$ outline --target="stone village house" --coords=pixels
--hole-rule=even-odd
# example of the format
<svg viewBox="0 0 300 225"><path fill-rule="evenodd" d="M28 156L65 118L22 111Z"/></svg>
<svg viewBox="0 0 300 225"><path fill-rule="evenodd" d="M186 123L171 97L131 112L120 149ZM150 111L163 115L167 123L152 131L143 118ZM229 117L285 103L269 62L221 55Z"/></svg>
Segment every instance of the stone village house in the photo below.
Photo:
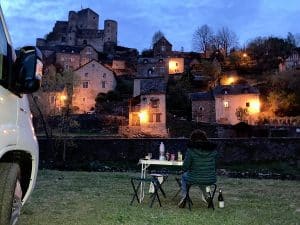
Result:
<svg viewBox="0 0 300 225"><path fill-rule="evenodd" d="M98 53L94 48L93 46L88 45L84 47L60 46L56 46L56 50L55 52L56 58L55 62L59 65L65 70L69 70L73 71L80 67L81 66L93 60L98 60Z"/></svg>
<svg viewBox="0 0 300 225"><path fill-rule="evenodd" d="M172 55L172 45L165 37L161 37L155 44L154 42L153 49L153 53L154 57L162 57L164 58Z"/></svg>
<svg viewBox="0 0 300 225"><path fill-rule="evenodd" d="M74 71L79 78L79 82L74 88L73 96L72 101L73 109L74 107L76 113L85 113L95 109L95 100L99 92L100 93L106 93L115 89L117 83L116 80L115 75L112 70L111 70L104 65L99 62L93 60L80 67Z"/></svg>
<svg viewBox="0 0 300 225"><path fill-rule="evenodd" d="M300 48L296 48L296 49L292 51L291 55L283 62L279 64L279 71L282 72L287 70L291 70L300 69Z"/></svg>
<svg viewBox="0 0 300 225"><path fill-rule="evenodd" d="M167 137L168 133L166 127L166 87L168 76L168 60L163 58L157 57L159 58L138 58L137 75L134 82L133 98L129 102L129 122L128 126L120 128L120 133L127 136L140 136L138 135L148 136Z"/></svg>
<svg viewBox="0 0 300 225"><path fill-rule="evenodd" d="M242 121L252 125L256 123L260 110L259 91L255 88L247 84L248 85L222 85L216 86L212 91L206 92L194 93L189 96L192 102L192 117L194 121L208 123L229 124L233 125L238 123Z"/></svg>
<svg viewBox="0 0 300 225"><path fill-rule="evenodd" d="M134 84L138 84L135 88L135 92L134 97L130 100L129 105L129 124L125 131L125 135L130 136L141 135L161 137L167 137L168 133L166 127L166 83L164 78L158 77L156 78L148 78L138 79ZM140 88L138 91L136 88L138 85Z"/></svg>

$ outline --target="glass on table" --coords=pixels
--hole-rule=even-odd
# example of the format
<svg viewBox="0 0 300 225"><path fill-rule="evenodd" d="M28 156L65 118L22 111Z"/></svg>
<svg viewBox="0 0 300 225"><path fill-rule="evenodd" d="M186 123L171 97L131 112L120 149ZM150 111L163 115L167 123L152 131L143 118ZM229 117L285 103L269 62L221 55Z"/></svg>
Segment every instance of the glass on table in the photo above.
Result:
<svg viewBox="0 0 300 225"><path fill-rule="evenodd" d="M152 157L152 153L148 153L145 157L145 159L150 160Z"/></svg>
<svg viewBox="0 0 300 225"><path fill-rule="evenodd" d="M175 154L171 154L170 160L173 161L175 161Z"/></svg>

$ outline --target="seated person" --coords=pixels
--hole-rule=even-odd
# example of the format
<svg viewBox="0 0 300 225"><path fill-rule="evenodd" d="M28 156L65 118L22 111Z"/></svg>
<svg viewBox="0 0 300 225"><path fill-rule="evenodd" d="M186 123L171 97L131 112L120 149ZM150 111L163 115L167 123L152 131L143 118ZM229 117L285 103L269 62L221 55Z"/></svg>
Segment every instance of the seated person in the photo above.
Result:
<svg viewBox="0 0 300 225"><path fill-rule="evenodd" d="M187 190L187 183L196 183L200 184L200 189L202 190L202 199L206 202L208 202L209 195L206 191L206 186L201 184L212 184L216 182L215 160L217 153L215 149L215 144L208 141L207 137L205 132L198 129L192 132L189 140L188 147L183 164L183 173L181 181L181 199L178 206L182 208L185 207Z"/></svg>

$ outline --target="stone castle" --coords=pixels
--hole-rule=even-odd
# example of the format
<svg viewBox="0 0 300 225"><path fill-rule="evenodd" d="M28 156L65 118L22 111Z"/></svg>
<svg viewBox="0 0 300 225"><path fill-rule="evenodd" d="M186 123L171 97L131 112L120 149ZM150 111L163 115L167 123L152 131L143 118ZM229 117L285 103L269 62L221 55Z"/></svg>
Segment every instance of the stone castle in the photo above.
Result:
<svg viewBox="0 0 300 225"><path fill-rule="evenodd" d="M92 10L88 8L81 10L77 12L73 11L69 11L68 21L56 21L53 30L44 38L38 38L36 41L36 46L39 47L43 46L44 47L61 45L76 46L81 46L92 45L98 52L103 52L105 45L110 46L117 46L117 35L118 31L117 26L117 22L113 20L104 20L104 29L102 30L98 29L99 25L99 15Z"/></svg>

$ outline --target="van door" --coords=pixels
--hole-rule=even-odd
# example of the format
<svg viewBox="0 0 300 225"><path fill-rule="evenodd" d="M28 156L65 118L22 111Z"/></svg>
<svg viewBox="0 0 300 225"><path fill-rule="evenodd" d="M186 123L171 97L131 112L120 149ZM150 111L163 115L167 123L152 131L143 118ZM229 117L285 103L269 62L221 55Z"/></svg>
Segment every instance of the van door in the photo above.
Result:
<svg viewBox="0 0 300 225"><path fill-rule="evenodd" d="M1 155L1 151L4 147L8 147L12 145L16 145L17 141L18 132L17 125L17 114L18 96L17 96L4 87L7 83L7 79L9 75L9 67L11 62L9 61L8 52L9 51L7 38L5 32L2 21L1 19L0 26L0 157Z"/></svg>

